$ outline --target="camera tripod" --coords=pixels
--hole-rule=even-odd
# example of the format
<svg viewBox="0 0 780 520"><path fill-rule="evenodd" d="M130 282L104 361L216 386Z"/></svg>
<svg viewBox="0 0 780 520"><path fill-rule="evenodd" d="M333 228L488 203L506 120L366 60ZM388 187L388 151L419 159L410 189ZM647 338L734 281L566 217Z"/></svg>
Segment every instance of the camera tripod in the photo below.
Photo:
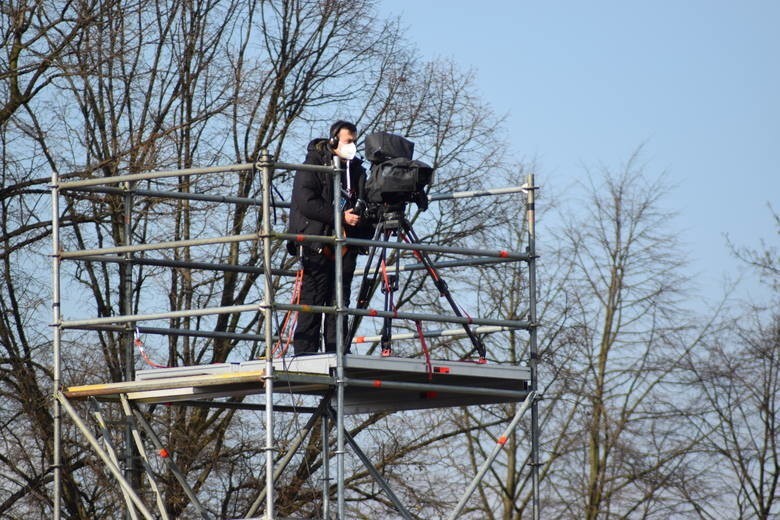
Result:
<svg viewBox="0 0 780 520"><path fill-rule="evenodd" d="M399 289L398 271L391 273L387 266L387 246L379 244L370 246L367 261L356 300L356 307L362 309L367 308L371 298L380 284L384 299L384 311L395 311L392 294ZM412 244L419 243L419 239L411 224L405 216L405 204L384 206L372 239L376 242L389 242L393 235L400 241L406 241ZM445 280L441 276L425 251L413 250L413 254L420 261L442 297L446 299L456 316L463 318L463 314L454 299ZM380 340L382 356L388 356L392 354L391 335L392 317L384 317ZM484 362L486 351L481 339L464 323L463 328L480 357L480 362ZM357 314L352 321L348 336L348 345L352 341L362 318Z"/></svg>

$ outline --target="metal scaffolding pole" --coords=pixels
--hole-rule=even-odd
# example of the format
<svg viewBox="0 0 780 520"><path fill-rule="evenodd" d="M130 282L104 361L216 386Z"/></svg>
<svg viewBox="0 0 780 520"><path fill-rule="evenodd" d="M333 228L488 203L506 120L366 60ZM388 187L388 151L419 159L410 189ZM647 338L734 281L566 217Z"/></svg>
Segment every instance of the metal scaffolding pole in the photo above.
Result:
<svg viewBox="0 0 780 520"><path fill-rule="evenodd" d="M273 284L269 267L271 263L271 223L270 200L271 180L273 169L273 164L267 150L262 149L259 166L262 171L262 203L263 218L262 229L264 272L264 288L265 292L262 305L264 313L264 327L266 347L265 351L266 369L263 377L265 388L265 399L266 443L265 448L266 474L266 503L265 516L267 520L274 520L274 467L273 392L274 371L273 362L273 319L274 301Z"/></svg>
<svg viewBox="0 0 780 520"><path fill-rule="evenodd" d="M119 468L120 464L116 448L114 447L111 435L99 404L94 398L90 398L90 406L92 413L94 419L101 431L104 448L107 455L115 466ZM137 520L137 514L133 506L132 500L128 493L120 486L125 501L126 509L126 516L131 520ZM127 479L127 472L125 471L125 479Z"/></svg>
<svg viewBox="0 0 780 520"><path fill-rule="evenodd" d="M52 215L52 318L53 340L52 345L53 353L53 374L52 397L53 432L54 437L52 466L54 473L53 506L53 520L61 520L62 462L61 448L62 444L62 410L60 402L57 397L61 390L61 333L60 324L61 320L60 279L60 243L58 174L55 168L52 173L51 199Z"/></svg>
<svg viewBox="0 0 780 520"><path fill-rule="evenodd" d="M480 266L497 263L512 262L516 260L505 258L478 257L476 258L468 258L453 260L431 262L429 266L436 269L440 269L453 267L474 266ZM397 263L392 266L395 273L413 271L427 270L430 267L422 263L417 263L405 264ZM354 275L361 276L365 273L365 269L356 269Z"/></svg>
<svg viewBox="0 0 780 520"><path fill-rule="evenodd" d="M185 494L190 500L192 505L196 510L201 519L208 520L207 514L191 486L187 482L185 477L170 456L165 456L161 458L165 465L178 482ZM153 444L158 451L167 451L159 437L137 407L128 402L125 394L119 399L128 404L137 423L144 431L147 437Z"/></svg>
<svg viewBox="0 0 780 520"><path fill-rule="evenodd" d="M390 311L379 310L371 308L344 308L345 314L382 318L386 317L416 321L423 321L492 326L503 326L516 329L528 329L531 325L531 321L519 320L489 319L483 318L474 318L463 316L446 316L439 314L427 314L410 312ZM333 314L337 311L331 306L298 305L288 304L277 304L276 308L280 310L291 310L308 312L327 313Z"/></svg>
<svg viewBox="0 0 780 520"><path fill-rule="evenodd" d="M382 242L382 246L388 249L447 253L454 255L472 255L477 256L481 255L510 260L519 260L528 261L528 254L504 250L488 250L471 248L446 246L416 242L388 242ZM275 237L281 240L299 242L316 242L335 243L340 241L345 245L364 247L371 247L376 245L376 241L370 239L348 238L340 238L312 235L298 235L286 233L276 233Z"/></svg>
<svg viewBox="0 0 780 520"><path fill-rule="evenodd" d="M321 429L322 457L322 469L323 473L322 480L322 513L325 520L330 519L330 456L329 433L330 425L328 413L322 413ZM324 403L329 407L333 395L328 395L321 400L321 404Z"/></svg>
<svg viewBox="0 0 780 520"><path fill-rule="evenodd" d="M533 500L532 505L533 520L539 520L540 514L539 467L539 438L538 401L537 397L538 387L537 319L536 310L536 278L535 225L535 193L534 174L529 174L527 178L527 204L526 208L528 232L528 238L529 300L529 345L530 391L534 396L531 407L531 464Z"/></svg>
<svg viewBox="0 0 780 520"><path fill-rule="evenodd" d="M153 516L131 485L125 478L121 470L111 459L110 455L101 447L99 442L91 432L64 395L58 392L55 398L59 400L63 407L75 424L98 455L102 460L106 467L113 475L121 487L141 514L148 520L153 520Z"/></svg>
<svg viewBox="0 0 780 520"><path fill-rule="evenodd" d="M448 518L450 520L456 520L462 511L471 495L477 487L504 445L508 436L514 431L529 405L534 402L535 398L534 392L530 392L510 423L498 439L492 451L486 459L459 502L453 512Z"/></svg>
<svg viewBox="0 0 780 520"><path fill-rule="evenodd" d="M87 187L96 186L118 184L125 182L133 182L170 177L180 177L211 173L240 172L250 170L254 168L253 164L242 163L229 165L164 171L157 171L126 175L122 175L109 177L95 177L71 181L62 182L59 186L60 190L73 190Z"/></svg>
<svg viewBox="0 0 780 520"><path fill-rule="evenodd" d="M284 411L284 406L274 404L275 382L295 379L296 375L273 371L273 317L275 312L286 310L336 314L336 364L320 384L329 385L331 394L323 400L336 405L332 416L322 412L323 474L323 518L331 516L329 424L335 423L336 517L340 520L346 519L345 459L347 442L370 470L371 464L345 429L345 393L348 387L377 387L377 380L349 377L343 324L348 315L466 324L476 333L518 329L529 330L529 390L473 387L466 384L445 386L449 393L519 401L526 397L522 410L531 407L531 467L533 490L533 519L539 520L539 476L536 283L534 201L535 188L533 175L529 175L525 186L474 191L433 194L428 197L433 201L527 192L528 245L524 253L504 250L488 250L419 243L391 242L384 244L388 249L437 252L460 257L435 264L443 266L474 266L500 262L525 261L529 267L529 321L493 319L349 308L344 300L342 253L347 246L372 246L374 241L344 237L339 196L334 197L334 235L326 237L273 232L271 220L272 207L288 207L287 203L275 204L271 202L271 182L275 170L299 170L332 174L333 192L337 195L341 190L340 168L336 161L331 167L275 162L264 149L256 163L144 173L106 178L92 178L61 182L56 172L52 173L52 284L53 342L54 490L54 519L60 520L62 504L62 416L66 411L93 446L95 442L62 393L62 333L68 329L134 331L136 322L186 317L263 311L265 333L260 335L143 327L142 332L231 338L265 342L265 369L262 373L265 397L264 406L266 431L264 447L266 472L265 487L257 501L258 506L265 499L265 520L275 519L274 478L284 469L275 467L274 411ZM260 305L242 305L131 315L132 265L149 265L243 272L264 273L264 295ZM133 196L199 200L206 202L261 206L262 226L260 233L132 245L130 220ZM275 302L272 276L291 274L280 269L272 269L272 243L280 240L329 243L335 245L335 306L292 305ZM66 252L61 250L59 196L64 190L101 191L125 197L125 242L117 247ZM121 316L63 321L60 306L61 261L69 259L91 262L114 262L120 264L123 295ZM262 172L262 200L238 197L133 189L136 182L165 178L229 172L245 172L253 168ZM195 247L258 240L263 244L263 267L230 265L141 258L141 252L184 247ZM134 458L128 448L124 478L118 465L107 461L107 466L144 516L148 515L132 487ZM438 385L405 381L381 381L382 388L395 391L437 391ZM131 336L125 360L126 377L131 380L134 370L134 352ZM461 336L464 331L426 331L426 337ZM403 270L426 269L424 264L403 265ZM396 334L393 339L419 336ZM521 411L513 420L511 426L516 427ZM403 507L395 497L394 503L403 513ZM106 460L98 445L98 454Z"/></svg>
<svg viewBox="0 0 780 520"><path fill-rule="evenodd" d="M336 459L337 471L337 519L345 520L345 491L344 487L345 473L345 435L344 412L344 392L345 388L344 363L343 357L346 351L343 325L345 317L345 307L343 299L343 288L342 271L343 267L342 256L346 240L343 236L342 216L340 207L341 179L340 161L335 156L332 174L334 201L333 199L335 242L335 287L336 309L336 350L337 354L336 375L336 388L337 400L336 419L337 441Z"/></svg>
<svg viewBox="0 0 780 520"><path fill-rule="evenodd" d="M456 329L438 330L424 330L422 336L416 332L391 334L389 340L419 339L421 337L427 338L450 337L456 338L466 336L466 332L461 328ZM471 330L475 334L485 334L503 331L516 330L512 328L504 326L482 326ZM363 343L371 343L378 342L382 339L380 335L375 335L371 336L356 336L352 342L358 344Z"/></svg>
<svg viewBox="0 0 780 520"><path fill-rule="evenodd" d="M527 391L485 388L476 388L472 386L461 386L448 384L445 386L433 384L405 382L401 381L368 380L353 378L345 378L344 384L351 386L369 388L397 389L412 390L423 392L434 392L445 391L449 393L462 394L475 396L500 397L514 399L522 399L527 395Z"/></svg>
<svg viewBox="0 0 780 520"><path fill-rule="evenodd" d="M397 496L393 491L388 482L384 479L379 471L371 462L367 455L362 451L352 435L345 431L345 438L366 469L371 475L376 483L380 486L401 516L405 519L413 519L411 515ZM332 410L328 410L328 415L332 414Z"/></svg>
<svg viewBox="0 0 780 520"><path fill-rule="evenodd" d="M256 342L264 341L264 335L259 334L235 333L217 331L199 330L176 328L165 328L157 327L139 326L133 329L136 330L141 334L151 334L169 336L194 337L207 338L229 339ZM101 325L99 326L91 326L69 327L69 329L76 330L86 330L110 332L121 332L125 326L115 325Z"/></svg>
<svg viewBox="0 0 780 520"><path fill-rule="evenodd" d="M110 247L88 250L76 250L62 253L62 259L75 259L99 255L118 254L124 254L128 252L138 252L163 249L173 249L186 247L201 246L217 244L253 241L257 240L257 233L242 235L234 235L197 239L181 240L148 244L140 244L132 246L124 246Z"/></svg>
<svg viewBox="0 0 780 520"><path fill-rule="evenodd" d="M317 419L325 416L328 399L322 399L318 407L312 411L312 414L303 428L298 431L295 436L286 448L285 454L275 465L273 472L273 479L274 481L281 476L282 472L285 470L304 441L312 432L316 424ZM256 513L262 503L267 497L267 489L264 488L252 504L247 512L246 517L251 517ZM327 434L325 431L324 439L327 440Z"/></svg>
<svg viewBox="0 0 780 520"><path fill-rule="evenodd" d="M124 471L126 480L135 488L140 486L140 471L138 465L138 454L133 439L133 427L128 421L124 434L124 446L125 450L124 461ZM131 381L135 378L133 322L127 322L121 334L121 343L123 347L125 381ZM132 264L128 263L119 264L119 269L121 281L120 290L121 295L120 302L120 313L124 315L132 314ZM125 192L123 196L123 239L125 246L132 246L132 228L131 224L132 214L133 196L130 192L131 184L128 182L121 185ZM128 250L124 254L125 260L129 261L132 257L132 251ZM134 515L129 508L126 516Z"/></svg>

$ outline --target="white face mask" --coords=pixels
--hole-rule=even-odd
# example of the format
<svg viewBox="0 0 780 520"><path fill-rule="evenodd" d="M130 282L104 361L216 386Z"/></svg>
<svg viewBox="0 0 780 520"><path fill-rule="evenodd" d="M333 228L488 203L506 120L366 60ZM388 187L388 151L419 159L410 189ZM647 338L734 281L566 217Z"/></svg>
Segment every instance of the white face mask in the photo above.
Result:
<svg viewBox="0 0 780 520"><path fill-rule="evenodd" d="M339 144L337 151L338 155L347 160L352 160L356 155L357 150L356 149L356 145L353 143L349 143L347 144Z"/></svg>

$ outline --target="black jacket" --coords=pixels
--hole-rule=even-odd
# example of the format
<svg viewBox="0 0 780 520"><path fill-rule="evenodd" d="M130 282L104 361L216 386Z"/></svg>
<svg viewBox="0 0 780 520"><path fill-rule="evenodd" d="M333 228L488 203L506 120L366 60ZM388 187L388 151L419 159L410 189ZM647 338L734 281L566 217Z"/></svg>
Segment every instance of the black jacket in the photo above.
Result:
<svg viewBox="0 0 780 520"><path fill-rule="evenodd" d="M292 234L300 234L330 236L334 235L333 184L332 174L299 170L295 174L292 195L291 208L288 232ZM360 159L349 160L349 169L352 193L347 199L343 210L353 207L356 198L364 198L366 171ZM332 166L333 156L326 139L315 139L309 143L304 164L323 166ZM373 232L372 227L362 221L360 226L342 226L348 236L362 238L370 238ZM342 176L341 181L342 189L346 190L346 160L342 160ZM308 242L303 245L310 249L320 249L323 244ZM296 244L288 241L287 247L290 254L295 254ZM342 197L341 193L336 195Z"/></svg>

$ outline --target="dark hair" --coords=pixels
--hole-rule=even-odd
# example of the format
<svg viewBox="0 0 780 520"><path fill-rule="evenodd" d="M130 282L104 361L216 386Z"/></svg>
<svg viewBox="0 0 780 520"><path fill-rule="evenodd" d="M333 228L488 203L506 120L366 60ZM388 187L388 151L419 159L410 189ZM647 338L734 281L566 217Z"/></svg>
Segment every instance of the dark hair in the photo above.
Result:
<svg viewBox="0 0 780 520"><path fill-rule="evenodd" d="M352 123L345 120L339 120L332 124L330 128L330 132L328 138L331 148L335 149L338 145L338 134L341 129L346 129L353 134L357 134L357 129L356 125Z"/></svg>

